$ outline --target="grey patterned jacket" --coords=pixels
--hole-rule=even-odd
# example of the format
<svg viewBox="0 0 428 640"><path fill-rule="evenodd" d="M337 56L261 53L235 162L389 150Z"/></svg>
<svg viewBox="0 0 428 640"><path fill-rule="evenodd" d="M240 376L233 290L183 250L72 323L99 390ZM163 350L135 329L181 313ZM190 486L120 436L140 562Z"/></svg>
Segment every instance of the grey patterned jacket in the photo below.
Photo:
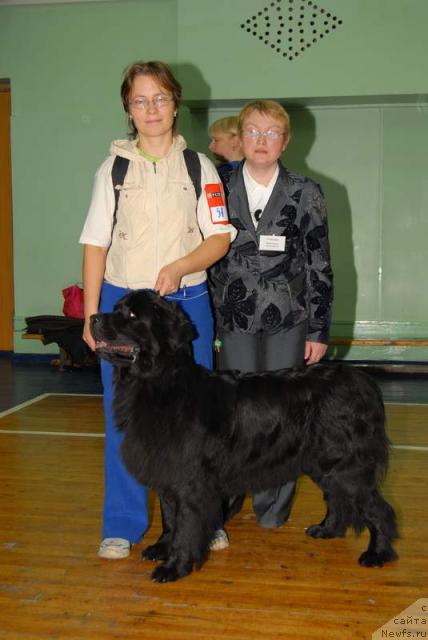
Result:
<svg viewBox="0 0 428 640"><path fill-rule="evenodd" d="M304 321L308 323L307 340L327 343L330 323L333 292L333 282L329 248L327 219L325 201L320 187L311 179L292 173L279 163L279 176L256 230L249 209L242 171L243 164L230 175L227 187L229 216L238 233L227 255L210 269L210 279L218 327L226 330L253 333L260 331L272 333L288 329ZM286 236L285 251L259 251L260 235L272 235Z"/></svg>

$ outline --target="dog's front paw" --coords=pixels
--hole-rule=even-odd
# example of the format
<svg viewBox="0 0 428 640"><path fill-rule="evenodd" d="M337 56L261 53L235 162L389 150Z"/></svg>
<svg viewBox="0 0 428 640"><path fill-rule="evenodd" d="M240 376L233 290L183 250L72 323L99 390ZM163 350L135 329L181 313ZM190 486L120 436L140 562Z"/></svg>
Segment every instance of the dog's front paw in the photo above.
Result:
<svg viewBox="0 0 428 640"><path fill-rule="evenodd" d="M392 549L387 549L380 552L372 551L368 550L361 554L358 561L361 566L372 568L380 568L386 563L397 559L398 557L395 551L391 548Z"/></svg>
<svg viewBox="0 0 428 640"><path fill-rule="evenodd" d="M165 542L158 542L153 545L146 547L142 552L142 558L147 560L156 561L167 561L169 553L168 548L168 544Z"/></svg>
<svg viewBox="0 0 428 640"><path fill-rule="evenodd" d="M175 581L187 575L191 572L191 569L187 570L179 571L176 564L172 564L164 563L156 568L152 573L151 577L152 581L160 583L171 582Z"/></svg>

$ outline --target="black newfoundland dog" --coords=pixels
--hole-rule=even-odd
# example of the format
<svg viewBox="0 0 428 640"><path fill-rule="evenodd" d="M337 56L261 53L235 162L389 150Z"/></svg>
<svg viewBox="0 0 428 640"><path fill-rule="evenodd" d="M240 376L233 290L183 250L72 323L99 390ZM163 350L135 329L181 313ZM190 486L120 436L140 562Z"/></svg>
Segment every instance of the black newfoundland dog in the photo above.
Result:
<svg viewBox="0 0 428 640"><path fill-rule="evenodd" d="M377 385L358 369L341 365L316 365L302 369L260 374L240 374L236 372L214 372L196 364L192 356L192 342L196 334L194 327L180 308L147 289L129 293L117 304L113 313L92 315L91 328L100 356L116 365L115 414L119 428L124 431L122 454L127 468L142 483L154 489L160 495L164 530L157 543L143 551L143 557L161 561L151 576L157 582L174 581L188 574L206 559L217 516L228 497L279 486L306 473L322 489L328 511L322 522L308 527L306 534L316 538L344 536L349 526L359 532L367 527L370 533L369 547L359 558L360 565L378 567L396 558L392 543L397 536L396 519L393 509L380 494L379 483L387 467L388 451L383 403Z"/></svg>

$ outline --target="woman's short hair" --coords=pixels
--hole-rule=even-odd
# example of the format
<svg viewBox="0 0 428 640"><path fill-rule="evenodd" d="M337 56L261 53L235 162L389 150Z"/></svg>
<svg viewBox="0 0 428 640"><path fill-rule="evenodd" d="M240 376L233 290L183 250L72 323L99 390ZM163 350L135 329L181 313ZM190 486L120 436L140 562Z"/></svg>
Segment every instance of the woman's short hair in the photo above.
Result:
<svg viewBox="0 0 428 640"><path fill-rule="evenodd" d="M159 83L162 88L171 93L173 98L175 109L178 110L181 101L182 91L182 87L173 74L168 65L160 61L155 60L146 62L142 61L137 61L129 65L124 72L121 87L121 96L123 107L126 113L129 114L129 100L135 78L141 75L146 75L150 76ZM132 137L136 137L138 132L133 123L131 121ZM174 120L173 131L175 132L177 121L177 116Z"/></svg>
<svg viewBox="0 0 428 640"><path fill-rule="evenodd" d="M218 119L211 124L208 130L209 136L222 135L220 134L233 135L238 135L238 116L229 116Z"/></svg>
<svg viewBox="0 0 428 640"><path fill-rule="evenodd" d="M270 116L280 121L284 127L284 131L288 136L290 133L290 119L289 115L282 105L275 101L271 100L256 100L245 105L238 115L238 134L242 135L243 126L245 121L250 115L252 112L256 111L262 114Z"/></svg>

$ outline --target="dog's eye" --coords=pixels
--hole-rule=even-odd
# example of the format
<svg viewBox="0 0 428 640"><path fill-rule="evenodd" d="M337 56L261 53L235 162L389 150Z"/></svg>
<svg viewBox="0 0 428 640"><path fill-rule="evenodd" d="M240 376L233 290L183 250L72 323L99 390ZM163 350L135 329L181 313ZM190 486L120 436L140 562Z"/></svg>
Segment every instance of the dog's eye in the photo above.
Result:
<svg viewBox="0 0 428 640"><path fill-rule="evenodd" d="M136 319L137 315L136 317L136 314L131 311L129 313L129 318L132 319Z"/></svg>

